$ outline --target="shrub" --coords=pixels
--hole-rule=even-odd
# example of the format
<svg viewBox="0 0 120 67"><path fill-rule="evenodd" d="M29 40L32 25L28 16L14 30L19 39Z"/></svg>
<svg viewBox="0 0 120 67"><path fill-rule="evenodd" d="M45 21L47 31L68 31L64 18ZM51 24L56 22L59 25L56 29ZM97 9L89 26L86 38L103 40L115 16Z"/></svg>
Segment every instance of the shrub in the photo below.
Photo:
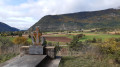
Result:
<svg viewBox="0 0 120 67"><path fill-rule="evenodd" d="M31 35L28 35L28 38L31 38Z"/></svg>
<svg viewBox="0 0 120 67"><path fill-rule="evenodd" d="M77 36L74 36L72 42L71 40L70 44L68 44L70 48L71 48L75 49L79 47L80 48L84 47L83 46L82 42L78 40L80 40L81 39Z"/></svg>
<svg viewBox="0 0 120 67"><path fill-rule="evenodd" d="M0 35L0 46L12 46L13 44L12 42L9 38L5 37L1 37Z"/></svg>
<svg viewBox="0 0 120 67"><path fill-rule="evenodd" d="M104 53L108 53L107 54L111 53L112 54L116 52L116 51L120 51L120 40L119 42L118 38L111 38L106 40L102 43L101 47L101 51Z"/></svg>
<svg viewBox="0 0 120 67"><path fill-rule="evenodd" d="M27 38L23 37L16 37L13 41L14 43L20 45L18 44L25 45L28 43Z"/></svg>
<svg viewBox="0 0 120 67"><path fill-rule="evenodd" d="M18 37L22 37L22 33L17 34L20 36Z"/></svg>
<svg viewBox="0 0 120 67"><path fill-rule="evenodd" d="M94 38L92 39L88 39L84 42L89 43L101 43L102 41L102 39L98 38Z"/></svg>

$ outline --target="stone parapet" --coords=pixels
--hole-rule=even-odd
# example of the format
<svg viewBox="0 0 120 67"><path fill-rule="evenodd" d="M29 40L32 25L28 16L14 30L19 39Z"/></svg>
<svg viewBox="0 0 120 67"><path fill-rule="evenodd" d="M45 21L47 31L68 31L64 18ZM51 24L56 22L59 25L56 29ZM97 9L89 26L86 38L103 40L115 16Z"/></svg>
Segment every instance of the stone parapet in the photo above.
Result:
<svg viewBox="0 0 120 67"><path fill-rule="evenodd" d="M54 46L47 46L46 48L45 46L46 55L51 58L55 58L56 56L56 51Z"/></svg>
<svg viewBox="0 0 120 67"><path fill-rule="evenodd" d="M46 55L51 58L55 58L56 56L56 50L54 46L48 46L43 49L44 55ZM23 46L20 48L20 52L21 56L25 55L26 54L31 54L28 52L30 52L29 48L30 50L30 46Z"/></svg>

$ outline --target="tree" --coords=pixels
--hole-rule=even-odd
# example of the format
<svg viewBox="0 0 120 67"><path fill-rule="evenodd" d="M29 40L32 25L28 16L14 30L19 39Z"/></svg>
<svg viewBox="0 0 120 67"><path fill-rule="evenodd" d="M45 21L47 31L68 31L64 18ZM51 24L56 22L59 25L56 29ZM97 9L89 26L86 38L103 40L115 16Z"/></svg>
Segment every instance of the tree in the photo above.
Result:
<svg viewBox="0 0 120 67"><path fill-rule="evenodd" d="M22 33L17 34L20 36L18 37L22 37Z"/></svg>
<svg viewBox="0 0 120 67"><path fill-rule="evenodd" d="M70 44L68 44L70 48L76 49L77 48L82 48L83 46L82 42L78 40L80 40L81 39L77 36L74 36L73 39Z"/></svg>
<svg viewBox="0 0 120 67"><path fill-rule="evenodd" d="M31 38L31 35L28 35L28 38Z"/></svg>
<svg viewBox="0 0 120 67"><path fill-rule="evenodd" d="M10 34L13 38L14 34L12 31Z"/></svg>

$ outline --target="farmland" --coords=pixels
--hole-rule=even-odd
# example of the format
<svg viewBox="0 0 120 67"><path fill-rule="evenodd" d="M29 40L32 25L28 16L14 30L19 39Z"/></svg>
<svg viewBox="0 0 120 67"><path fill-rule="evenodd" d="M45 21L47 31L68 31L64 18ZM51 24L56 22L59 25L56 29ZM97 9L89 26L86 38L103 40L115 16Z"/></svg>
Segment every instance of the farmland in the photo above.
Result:
<svg viewBox="0 0 120 67"><path fill-rule="evenodd" d="M68 34L62 34L60 35L60 34L51 34L51 35L47 35L47 36L46 35L43 35L46 36L46 40L51 41L49 39L50 36L51 38L55 37L56 40L57 40L57 37L59 39L59 38L61 39L62 38L64 40L64 42L69 42L71 38L72 40L73 36L78 35L78 34L84 34L85 36L80 39L80 41L83 41L84 42L85 40L93 39L93 38L100 38L100 39L104 40L109 38L119 38L120 37L120 35L115 35L115 34L103 34L103 33L99 34L98 33L82 33L82 32L77 32L77 33L68 33ZM68 39L68 41L67 40L66 38L70 38L70 39ZM56 42L61 42L60 40ZM48 36L48 39L47 39L47 36ZM66 38L63 38L63 37L66 37ZM52 40L52 41L55 41L55 40ZM51 31L50 33L52 33Z"/></svg>
<svg viewBox="0 0 120 67"><path fill-rule="evenodd" d="M74 33L69 33L65 34L67 33L61 34L54 34L58 32L45 32L48 34L43 34L43 38L44 36L48 42L57 43L58 42L62 44L62 45L66 45L65 44L70 42L72 40L73 36L80 34L84 34L85 36L80 39L80 41L84 41L83 42L87 40L90 40L94 38L99 38L103 40L110 38L119 38L120 36L120 35L111 34L107 34L99 33L101 34L89 32L89 33L80 32ZM12 41L13 41L16 36L12 37L9 36L8 38ZM22 35L27 38L30 43L31 41L31 39L27 37L29 36L27 35Z"/></svg>
<svg viewBox="0 0 120 67"><path fill-rule="evenodd" d="M47 41L47 42L58 43L59 41L60 45L66 45L66 43L69 43L75 35L82 34L86 35L80 39L80 41L84 41L83 42L87 40L90 40L94 38L99 38L103 40L105 40L109 38L119 38L120 36L120 35L111 34L107 34L99 33L101 34L95 33L89 33L91 32L87 33L80 32L74 33L60 34L52 34L57 32L47 32L47 34L43 34L43 37L45 37ZM28 39L28 41L31 41L31 39ZM15 38L11 38L12 40ZM27 37L27 36L26 35L26 37Z"/></svg>
<svg viewBox="0 0 120 67"><path fill-rule="evenodd" d="M42 35L44 36L42 37L45 37L47 41L47 44L51 44L49 43L63 45L68 45L68 46L70 45L66 43L71 43L72 39L77 35L82 34L86 35L82 37L78 40L81 41L84 43L86 40L92 40L94 38L98 39L99 38L103 40L103 41L110 38L120 38L120 35L110 34L100 33L88 32L90 33L81 32L67 33L57 34L53 32L47 32L47 35L46 33ZM115 66L112 64L111 63L113 63L114 60L112 58L112 62L110 57L110 59L107 57L102 58L101 60L95 58L99 58L98 57L91 55L93 56L86 54L83 53L78 56L68 56L70 55L66 56L64 56L63 55L62 60L60 64L60 67L68 67L68 66L70 67L69 65L72 64L71 67L72 67L73 66L77 67L82 66L84 66L86 63L86 66L91 66L91 64L96 63L92 66L98 66L102 64L107 64L108 67L109 65L113 66L111 65ZM5 36L7 37L3 37L1 38L6 38L11 39L9 40L13 42L13 40L17 37L19 36L13 36L15 37L9 36ZM1 60L1 62L3 62L7 60L9 59L7 58L13 58L8 56ZM26 37L28 42L29 42L33 41L29 38L28 39L28 35L24 35L22 36ZM103 67L106 67L106 65L103 65ZM104 61L100 61L104 59L105 59ZM106 62L110 61L110 63L108 63ZM73 64L76 64L77 62L77 66ZM3 57L2 54L0 57ZM95 44L97 44L96 42ZM95 62L96 61L98 62ZM80 62L82 63L79 63ZM116 65L117 67L117 64Z"/></svg>
<svg viewBox="0 0 120 67"><path fill-rule="evenodd" d="M68 44L70 50L68 50L65 48L63 49L68 51L62 51L65 53L60 55L63 55L61 62L59 66L60 67L74 67L72 66L77 67L118 67L120 66L119 61L119 47L118 47L120 44L120 35L111 34L99 33L100 34L96 33L73 33L70 35L84 34L85 36L79 38L74 36L73 39L70 44Z"/></svg>

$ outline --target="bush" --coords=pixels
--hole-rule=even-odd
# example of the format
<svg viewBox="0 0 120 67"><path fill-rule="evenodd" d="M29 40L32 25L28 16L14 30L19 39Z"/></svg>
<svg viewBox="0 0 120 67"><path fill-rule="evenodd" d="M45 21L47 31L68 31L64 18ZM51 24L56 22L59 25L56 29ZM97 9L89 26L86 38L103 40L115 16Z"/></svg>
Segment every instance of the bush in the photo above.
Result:
<svg viewBox="0 0 120 67"><path fill-rule="evenodd" d="M12 42L9 38L5 37L1 37L0 35L0 46L12 46L13 44Z"/></svg>
<svg viewBox="0 0 120 67"><path fill-rule="evenodd" d="M89 39L84 42L88 43L101 43L102 41L102 39L98 38L92 38L94 39Z"/></svg>
<svg viewBox="0 0 120 67"><path fill-rule="evenodd" d="M78 40L80 40L81 39L77 36L74 36L72 42L71 40L70 44L68 44L70 48L76 49L77 48L82 48L83 46L82 42Z"/></svg>
<svg viewBox="0 0 120 67"><path fill-rule="evenodd" d="M23 37L16 37L13 41L14 43L19 45L19 44L23 45L27 45L28 43L27 38Z"/></svg>
<svg viewBox="0 0 120 67"><path fill-rule="evenodd" d="M106 40L102 43L101 47L101 51L104 53L110 54L108 53L113 54L117 51L120 51L120 40L117 38L111 38Z"/></svg>

